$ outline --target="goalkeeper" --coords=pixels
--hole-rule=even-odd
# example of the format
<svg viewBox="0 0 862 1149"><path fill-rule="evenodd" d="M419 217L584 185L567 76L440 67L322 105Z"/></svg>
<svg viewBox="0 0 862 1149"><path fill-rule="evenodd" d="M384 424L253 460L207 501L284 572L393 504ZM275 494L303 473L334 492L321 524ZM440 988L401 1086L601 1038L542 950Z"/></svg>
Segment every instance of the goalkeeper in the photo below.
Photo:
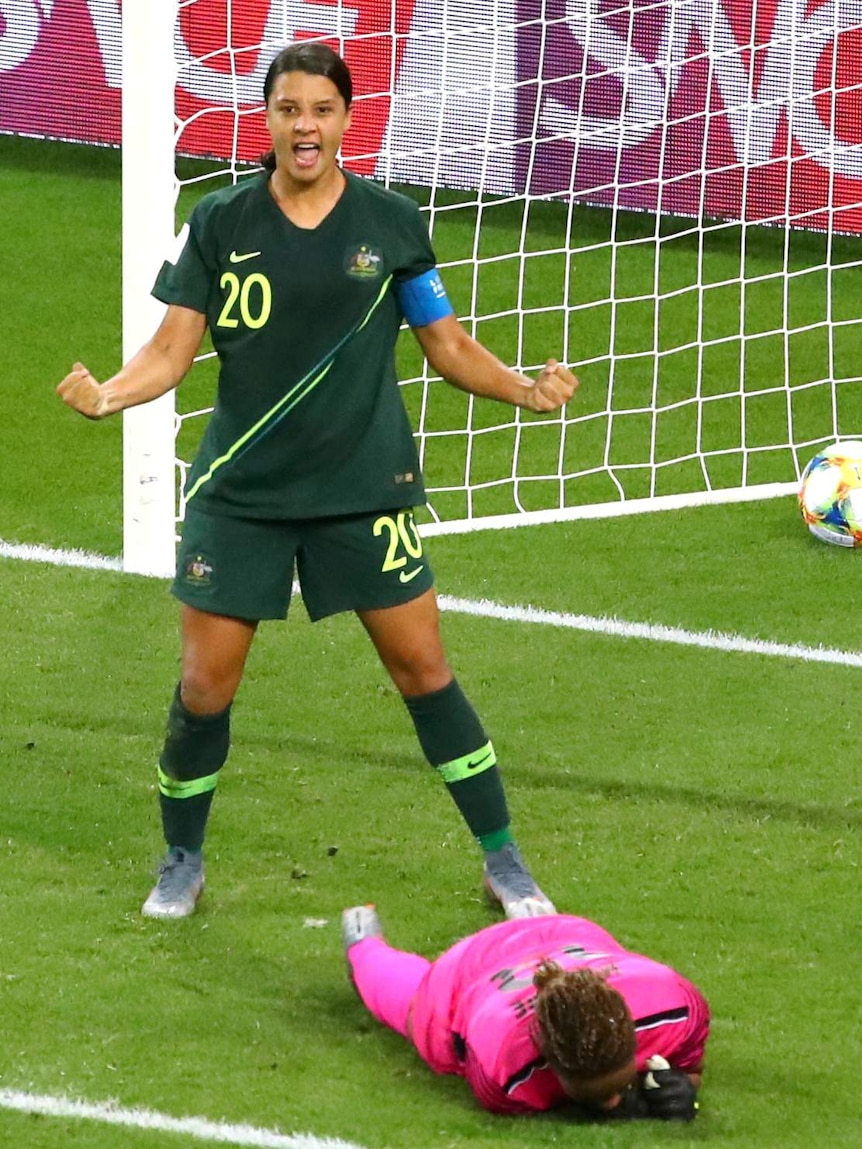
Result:
<svg viewBox="0 0 862 1149"><path fill-rule="evenodd" d="M349 973L360 998L376 1019L408 1038L433 1071L465 1077L479 1102L492 1112L515 1115L545 1110L572 1103L615 1117L647 1117L685 1121L694 1119L710 1019L708 1005L697 987L667 966L626 949L602 927L584 918L557 914L489 926L455 944L434 961L387 945L374 906L358 906L343 912L342 931Z"/></svg>
<svg viewBox="0 0 862 1149"><path fill-rule="evenodd" d="M203 844L213 794L230 745L230 713L258 623L287 616L295 567L310 619L355 611L406 704L422 748L481 847L485 886L510 918L552 912L554 907L536 883L516 846L492 743L449 666L440 635L431 567L411 510L426 501L417 453L395 375L395 344L405 318L435 372L463 390L538 412L553 412L571 398L579 381L553 358L534 381L508 368L464 331L447 299L423 219L413 201L341 169L336 158L352 115L352 80L343 59L321 42L292 44L276 56L265 79L266 120L272 142L262 173L202 198L179 237L179 250L163 265L152 292L168 309L152 339L114 376L101 383L79 362L57 388L66 404L94 420L155 399L180 384L208 332L220 362L216 405L185 485L186 512L173 592L182 604L182 673L172 701L157 776L167 850L156 885L142 908L146 916L169 918L191 914L204 885Z"/></svg>

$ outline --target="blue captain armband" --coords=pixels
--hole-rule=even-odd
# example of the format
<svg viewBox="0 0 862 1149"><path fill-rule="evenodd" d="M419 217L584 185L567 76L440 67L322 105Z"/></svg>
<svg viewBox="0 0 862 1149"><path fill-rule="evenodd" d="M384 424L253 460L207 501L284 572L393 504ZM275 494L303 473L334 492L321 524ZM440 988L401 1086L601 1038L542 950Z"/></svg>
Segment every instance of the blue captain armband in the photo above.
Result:
<svg viewBox="0 0 862 1149"><path fill-rule="evenodd" d="M411 327L422 327L454 313L437 269L433 268L407 281L396 284L396 290L400 305L407 322Z"/></svg>

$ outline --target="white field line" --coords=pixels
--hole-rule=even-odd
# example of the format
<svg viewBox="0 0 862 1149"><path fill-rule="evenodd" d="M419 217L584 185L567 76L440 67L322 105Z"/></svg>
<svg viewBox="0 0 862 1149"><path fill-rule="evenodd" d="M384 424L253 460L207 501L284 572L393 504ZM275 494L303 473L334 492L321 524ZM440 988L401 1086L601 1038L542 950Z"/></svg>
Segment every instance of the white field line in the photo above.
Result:
<svg viewBox="0 0 862 1149"><path fill-rule="evenodd" d="M0 1093L0 1108L55 1118L89 1120L109 1125L183 1135L205 1142L263 1149L362 1149L358 1145L338 1139L319 1137L309 1134L284 1134L247 1125L214 1122L198 1117L176 1118L146 1109L127 1109L112 1103L89 1103L56 1096L32 1094L3 1089Z"/></svg>
<svg viewBox="0 0 862 1149"><path fill-rule="evenodd" d="M746 653L862 667L862 652L840 650L821 646L815 647L802 644L787 644L755 639L715 631L697 632L656 624L628 622L614 618L569 614L530 607L508 606L485 600L470 600L441 595L438 600L441 609L482 617L579 630L611 636L642 639L727 652Z"/></svg>
<svg viewBox="0 0 862 1149"><path fill-rule="evenodd" d="M555 612L529 606L508 606L487 600L471 600L440 594L438 599L441 610L507 621L577 630L617 637L641 639L726 652L753 654L862 667L862 652L799 644L788 644L748 638L733 634L713 631L695 632L659 624L629 622L615 618ZM63 551L40 546L11 544L0 541L0 558L4 557L91 569L122 571L122 560L81 551Z"/></svg>
<svg viewBox="0 0 862 1149"><path fill-rule="evenodd" d="M122 559L108 557L79 550L61 550L39 545L13 544L0 540L0 558L10 558L27 561L35 561L55 565L79 567L87 569L122 571Z"/></svg>

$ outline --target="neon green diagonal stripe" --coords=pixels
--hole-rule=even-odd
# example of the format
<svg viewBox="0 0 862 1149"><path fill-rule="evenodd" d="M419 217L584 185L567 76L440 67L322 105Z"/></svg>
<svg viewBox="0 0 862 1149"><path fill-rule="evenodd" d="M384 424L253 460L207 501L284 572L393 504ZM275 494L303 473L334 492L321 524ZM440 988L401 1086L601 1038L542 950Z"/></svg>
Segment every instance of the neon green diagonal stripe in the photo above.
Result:
<svg viewBox="0 0 862 1149"><path fill-rule="evenodd" d="M311 390L325 377L332 365L331 360L314 379L308 380L307 376L301 380L272 408L252 427L243 435L221 456L213 461L207 471L199 477L186 496L187 502L193 497L200 487L210 480L218 469L233 458L244 446L278 414L287 413ZM306 388L297 396L297 391L302 387ZM288 402L296 395L294 402Z"/></svg>
<svg viewBox="0 0 862 1149"><path fill-rule="evenodd" d="M250 445L255 436L288 413L312 391L316 388L332 367L341 349L366 326L384 297L392 279L390 275L383 283L377 296L362 320L343 337L332 351L300 380L221 456L213 461L206 472L200 476L186 495L186 502L190 501L200 488L211 479L218 469L235 457L245 446Z"/></svg>
<svg viewBox="0 0 862 1149"><path fill-rule="evenodd" d="M491 741L483 746L466 755L435 767L445 783L455 783L482 773L496 764L496 757Z"/></svg>
<svg viewBox="0 0 862 1149"><path fill-rule="evenodd" d="M186 781L170 778L159 766L158 771L158 783L160 793L169 798L184 799L215 790L219 774L216 773L203 777Z"/></svg>

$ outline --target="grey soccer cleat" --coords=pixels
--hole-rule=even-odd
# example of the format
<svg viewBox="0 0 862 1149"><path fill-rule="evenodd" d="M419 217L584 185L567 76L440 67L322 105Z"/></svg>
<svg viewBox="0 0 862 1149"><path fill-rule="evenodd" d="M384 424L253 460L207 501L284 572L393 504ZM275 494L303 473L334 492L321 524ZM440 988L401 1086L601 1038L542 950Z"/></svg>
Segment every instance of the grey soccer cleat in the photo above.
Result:
<svg viewBox="0 0 862 1149"><path fill-rule="evenodd" d="M369 937L383 937L383 932L379 917L373 904L350 907L342 912L342 940L345 954L356 944Z"/></svg>
<svg viewBox="0 0 862 1149"><path fill-rule="evenodd" d="M557 913L553 904L540 889L533 878L514 843L508 843L499 850L486 852L483 873L484 884L489 897L500 905L509 919L531 918Z"/></svg>
<svg viewBox="0 0 862 1149"><path fill-rule="evenodd" d="M204 886L203 856L201 851L189 851L179 847L171 847L160 865L158 881L143 906L141 911L144 916L155 918L179 918L191 915Z"/></svg>

